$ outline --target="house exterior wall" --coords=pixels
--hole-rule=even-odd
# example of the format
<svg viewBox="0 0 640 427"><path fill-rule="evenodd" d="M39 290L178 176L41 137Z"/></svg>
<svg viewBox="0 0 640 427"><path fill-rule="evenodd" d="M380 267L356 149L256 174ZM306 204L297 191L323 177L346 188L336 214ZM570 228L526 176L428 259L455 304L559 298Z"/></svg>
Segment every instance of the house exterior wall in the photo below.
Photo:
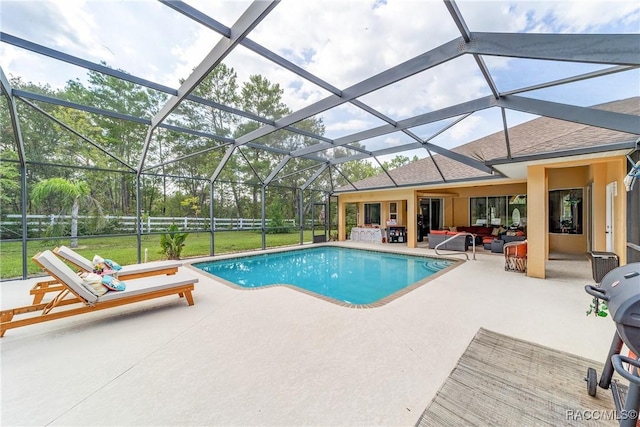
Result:
<svg viewBox="0 0 640 427"><path fill-rule="evenodd" d="M452 221L445 224L451 226L469 226L469 198L468 193L466 190L467 195L462 197L458 197L452 198L452 211L451 213Z"/></svg>
<svg viewBox="0 0 640 427"><path fill-rule="evenodd" d="M554 167L548 169L548 191L567 189L583 189L583 219L584 221L582 234L569 234L549 233L549 228L546 229L549 234L549 252L576 253L583 253L587 252L587 228L586 230L588 209L586 196L587 192L586 188L588 184L589 166L578 166L574 167Z"/></svg>
<svg viewBox="0 0 640 427"><path fill-rule="evenodd" d="M625 167L626 157L619 156L609 158L605 157L586 160L557 162L533 166L529 166L527 176L528 208L528 257L527 274L532 277L544 278L546 263L550 252L585 253L589 251L587 244L587 234L588 216L591 215L593 226L591 232L593 250L604 251L606 243L606 188L608 183L617 182L618 194L614 199L614 250L622 265L626 262L626 198L623 192L623 179L626 174ZM584 215L585 226L583 235L574 235L549 233L548 212L548 190L584 187ZM593 202L592 206L587 206L586 189L591 184Z"/></svg>
<svg viewBox="0 0 640 427"><path fill-rule="evenodd" d="M508 183L479 185L475 183L458 183L454 186L450 185L439 188L429 188L428 190L421 188L363 191L355 193L342 194L338 195L339 217L338 237L342 239L346 234L346 228L344 223L345 207L346 203L357 203L359 207L359 218L364 218L364 203L381 203L381 227L385 227L389 212L389 202L398 202L398 224L407 227L407 247L416 247L417 240L416 227L416 217L418 210L420 198L425 197L440 198L444 200L444 226L469 226L469 197L486 196L502 196L518 194L524 194L526 190L526 182L510 182Z"/></svg>
<svg viewBox="0 0 640 427"><path fill-rule="evenodd" d="M396 190L392 189L390 190L385 190L344 194L338 195L338 235L340 240L344 240L344 236L346 236L345 213L345 205L349 203L357 203L359 207L359 222L364 221L364 203L381 203L381 227L385 227L389 214L389 202L398 202L398 225L403 225L408 227L407 208L407 200L415 198L414 189L406 189ZM408 241L415 245L416 235L413 229L413 237L407 236ZM412 225L415 229L415 218Z"/></svg>
<svg viewBox="0 0 640 427"><path fill-rule="evenodd" d="M594 251L604 251L606 243L606 188L608 183L617 182L618 194L614 199L614 251L618 256L621 264L626 263L626 198L623 181L626 174L626 160L625 156L603 157L576 160L566 159L551 160L527 166L527 181L507 180L484 182L445 184L438 186L378 190L339 194L339 237L345 236L344 207L346 203L382 202L382 228L388 215L388 201L398 201L399 217L397 224L407 226L407 246L417 247L416 216L420 197L438 197L444 199L444 225L449 226L469 226L469 197L527 194L527 223L528 257L527 276L545 278L546 261L550 252L587 253L588 249L587 232L591 233L591 243ZM583 234L579 235L549 233L549 190L583 188ZM587 189L590 185L592 192L593 206L588 206ZM587 230L590 215L593 229Z"/></svg>
<svg viewBox="0 0 640 427"><path fill-rule="evenodd" d="M495 185L486 184L481 186L476 185L457 188L457 197L452 197L452 222L446 222L445 225L452 226L471 226L470 222L469 209L469 198L474 197L509 196L526 193L526 183L514 183Z"/></svg>
<svg viewBox="0 0 640 427"><path fill-rule="evenodd" d="M606 204L604 203L594 203L592 207L592 250L597 251L605 251L606 247L606 234L598 231L605 230L606 224ZM589 174L588 179L592 187L592 197L594 201L599 200L604 201L606 196L607 171L608 167L607 163L602 162L592 165L589 169Z"/></svg>
<svg viewBox="0 0 640 427"><path fill-rule="evenodd" d="M527 233L527 275L531 277L546 278L546 260L548 256L549 237L548 232L548 171L544 166L538 165L533 166L529 166L527 172L527 210L528 214Z"/></svg>
<svg viewBox="0 0 640 427"><path fill-rule="evenodd" d="M626 243L627 233L627 200L625 187L623 181L627 173L626 170L627 160L624 156L608 163L607 174L607 182L617 182L617 194L614 198L614 243L614 252L618 255L621 265L627 263L626 255L627 255Z"/></svg>
<svg viewBox="0 0 640 427"><path fill-rule="evenodd" d="M592 239L592 250L599 251L606 251L606 186L613 181L617 184L618 194L613 198L614 206L613 226L614 230L614 246L613 250L619 257L625 253L626 243L626 199L624 193L623 179L626 174L624 170L626 159L622 157L608 159L597 159L587 165L579 166L549 167L549 190L564 188L584 188L584 195L585 199L584 208L585 230L582 236L550 234L550 251L584 253L590 250L587 246L587 232L586 228L588 216L591 215L594 229L590 230ZM586 189L591 184L593 193L593 205L588 207L586 197Z"/></svg>
<svg viewBox="0 0 640 427"><path fill-rule="evenodd" d="M443 225L447 226L455 224L454 212L455 214L456 210L454 207L454 197L444 197L444 214L443 216L444 220ZM465 209L469 210L468 209L468 204Z"/></svg>

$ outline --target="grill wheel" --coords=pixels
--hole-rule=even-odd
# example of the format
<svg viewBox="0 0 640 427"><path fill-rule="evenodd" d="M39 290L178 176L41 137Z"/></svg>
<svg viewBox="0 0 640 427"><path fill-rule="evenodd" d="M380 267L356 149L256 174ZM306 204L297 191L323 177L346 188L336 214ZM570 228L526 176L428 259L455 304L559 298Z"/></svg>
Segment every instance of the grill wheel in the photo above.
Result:
<svg viewBox="0 0 640 427"><path fill-rule="evenodd" d="M588 368L587 373L585 380L587 383L587 390L589 395L593 397L595 397L597 392L597 373L595 369L593 368Z"/></svg>

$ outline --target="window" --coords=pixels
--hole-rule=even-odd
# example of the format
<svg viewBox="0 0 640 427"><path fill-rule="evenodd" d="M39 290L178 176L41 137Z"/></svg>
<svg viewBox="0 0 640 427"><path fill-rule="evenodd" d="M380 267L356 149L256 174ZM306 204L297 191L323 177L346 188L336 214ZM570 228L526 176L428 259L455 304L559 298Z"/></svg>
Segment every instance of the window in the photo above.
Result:
<svg viewBox="0 0 640 427"><path fill-rule="evenodd" d="M470 197L470 225L488 225L487 216L487 197Z"/></svg>
<svg viewBox="0 0 640 427"><path fill-rule="evenodd" d="M502 226L505 227L524 227L526 223L526 195L515 195L511 196L472 197L470 197L470 225Z"/></svg>
<svg viewBox="0 0 640 427"><path fill-rule="evenodd" d="M397 212L397 202L390 202L389 205L389 220L394 223L397 224L398 215Z"/></svg>
<svg viewBox="0 0 640 427"><path fill-rule="evenodd" d="M381 208L380 203L374 203L370 204L364 204L365 212L365 219L364 224L380 224L381 212Z"/></svg>
<svg viewBox="0 0 640 427"><path fill-rule="evenodd" d="M508 210L507 225L514 227L523 227L526 225L527 211L527 194L520 194L520 195L509 196L508 206Z"/></svg>
<svg viewBox="0 0 640 427"><path fill-rule="evenodd" d="M571 189L549 191L549 233L583 234L583 188Z"/></svg>
<svg viewBox="0 0 640 427"><path fill-rule="evenodd" d="M487 214L488 224L494 226L507 226L507 220L506 216L507 210L507 198L504 196L500 196L496 197L487 197Z"/></svg>

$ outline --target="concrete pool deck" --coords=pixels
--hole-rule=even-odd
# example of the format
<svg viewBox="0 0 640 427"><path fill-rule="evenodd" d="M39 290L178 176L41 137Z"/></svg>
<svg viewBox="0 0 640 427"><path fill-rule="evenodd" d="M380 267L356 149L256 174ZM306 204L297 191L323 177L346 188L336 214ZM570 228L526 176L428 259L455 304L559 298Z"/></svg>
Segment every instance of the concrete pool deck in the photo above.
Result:
<svg viewBox="0 0 640 427"><path fill-rule="evenodd" d="M529 278L520 273L503 271L504 257L479 250L476 261L469 261L382 307L363 309L342 307L285 287L250 290L233 289L187 267L181 267L199 278L194 293L195 306L189 307L183 299L169 297L7 331L1 342L1 425L413 425L444 382L480 327L603 362L615 329L612 320L585 316L590 300L583 287L592 281L589 260L553 260L548 262L546 280ZM33 280L0 283L1 308L28 304ZM432 249L409 249L400 245L369 245L346 242L345 246L391 250L416 254L433 254Z"/></svg>

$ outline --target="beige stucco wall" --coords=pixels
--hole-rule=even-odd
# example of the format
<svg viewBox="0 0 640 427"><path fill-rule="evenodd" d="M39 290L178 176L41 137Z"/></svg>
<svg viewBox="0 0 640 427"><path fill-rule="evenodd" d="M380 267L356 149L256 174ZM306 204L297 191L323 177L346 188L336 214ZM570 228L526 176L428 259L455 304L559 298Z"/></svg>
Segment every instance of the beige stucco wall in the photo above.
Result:
<svg viewBox="0 0 640 427"><path fill-rule="evenodd" d="M484 196L495 196L521 194L526 193L526 182L510 182L501 184L482 185L474 184L459 184L436 189L431 188L427 189L420 188L410 189L384 190L343 194L339 195L339 222L338 237L343 240L346 235L346 228L344 222L344 206L349 203L357 203L359 207L359 221L364 221L364 203L381 203L382 228L384 227L389 211L389 202L398 202L398 224L407 227L407 247L415 247L417 242L416 225L416 218L420 198L427 197L440 198L444 199L444 226L469 226L469 197Z"/></svg>
<svg viewBox="0 0 640 427"><path fill-rule="evenodd" d="M527 229L528 241L528 261L527 272L528 276L544 278L547 258L550 252L585 253L589 250L587 242L588 220L590 214L593 221L591 235L593 250L604 251L606 242L606 185L611 182L617 182L618 194L614 199L614 251L622 264L626 263L626 199L622 180L626 176L625 157L601 158L585 160L560 162L528 167L528 200L527 204L529 225ZM582 235L557 234L548 232L548 189L584 188L584 210L583 217L585 222ZM592 206L588 206L587 189L588 185L592 186Z"/></svg>
<svg viewBox="0 0 640 427"><path fill-rule="evenodd" d="M479 196L495 196L527 193L528 276L545 278L546 260L551 252L584 253L588 252L587 232L589 215L592 215L593 227L591 234L593 249L599 251L605 250L606 236L606 185L612 181L618 184L618 196L614 198L614 252L618 255L621 264L626 263L626 200L623 182L626 172L626 157L618 156L573 160L569 158L556 162L549 161L540 164L527 166L527 180L505 180L485 182L446 184L437 187L392 189L375 191L365 191L339 195L339 235L342 240L345 236L344 207L346 203L360 203L360 218L363 218L363 203L382 202L382 227L388 215L388 202L395 201L399 203L399 214L398 223L407 227L407 246L416 247L416 217L419 200L422 196L444 198L444 225L449 226L469 226L469 198ZM549 234L548 214L548 190L584 188L583 235ZM587 188L590 184L592 188L593 205L588 207Z"/></svg>
<svg viewBox="0 0 640 427"><path fill-rule="evenodd" d="M464 187L460 187L457 191L458 195L452 198L452 221L444 224L448 226L470 226L469 201L470 197L482 197L501 196L523 194L527 193L526 183L522 182L520 183L513 183L497 185L488 185L480 186L476 185Z"/></svg>
<svg viewBox="0 0 640 427"><path fill-rule="evenodd" d="M599 231L605 229L606 223L606 205L603 201L602 203L594 203L592 207L592 221L593 219L592 242L593 250L598 251L605 251L606 247L606 237L605 233ZM593 164L589 169L588 181L592 183L592 196L593 200L599 200L604 201L606 196L607 172L609 168L606 162Z"/></svg>
<svg viewBox="0 0 640 427"><path fill-rule="evenodd" d="M554 252L584 253L588 251L587 242L587 231L591 232L593 250L602 251L606 250L606 185L612 182L616 182L618 187L618 195L614 197L614 251L620 256L625 253L626 229L626 199L622 180L626 174L624 170L626 159L622 157L614 159L595 160L590 164L582 166L549 168L549 190L568 188L584 188L584 234L577 235L550 234L550 240L549 251ZM587 204L587 188L591 184L593 204L590 208ZM593 220L593 230L587 230L589 214Z"/></svg>
<svg viewBox="0 0 640 427"><path fill-rule="evenodd" d="M548 217L547 213L548 209L548 179L546 167L537 165L528 167L527 176L527 210L528 214L527 235L528 244L527 261L527 275L531 277L546 278L546 260L548 257Z"/></svg>
<svg viewBox="0 0 640 427"><path fill-rule="evenodd" d="M625 187L623 181L627 173L626 170L627 159L624 157L620 157L613 161L608 162L607 175L607 182L616 182L618 190L617 195L614 199L614 251L618 256L620 260L620 264L626 264L626 257L627 251L626 247L627 231L627 199ZM605 184L605 195L606 193L606 182Z"/></svg>
<svg viewBox="0 0 640 427"><path fill-rule="evenodd" d="M587 217L588 207L586 202L588 179L591 166L577 166L573 167L564 167L560 168L556 167L548 169L548 191L567 189L576 189L578 188L583 190L583 219L584 221L582 234L569 234L549 233L549 252L574 253L583 253L587 252Z"/></svg>
<svg viewBox="0 0 640 427"><path fill-rule="evenodd" d="M409 223L407 205L408 200L415 198L415 192L411 189L403 190L386 190L367 192L352 193L339 195L338 200L338 235L340 240L344 240L346 234L345 217L345 205L349 203L359 203L358 218L359 223L364 221L364 203L381 203L381 226L384 227L389 216L389 202L398 202L398 225L403 225L409 228ZM415 219L413 219L413 237L407 236L408 244L413 241L414 248L416 239L415 230Z"/></svg>

